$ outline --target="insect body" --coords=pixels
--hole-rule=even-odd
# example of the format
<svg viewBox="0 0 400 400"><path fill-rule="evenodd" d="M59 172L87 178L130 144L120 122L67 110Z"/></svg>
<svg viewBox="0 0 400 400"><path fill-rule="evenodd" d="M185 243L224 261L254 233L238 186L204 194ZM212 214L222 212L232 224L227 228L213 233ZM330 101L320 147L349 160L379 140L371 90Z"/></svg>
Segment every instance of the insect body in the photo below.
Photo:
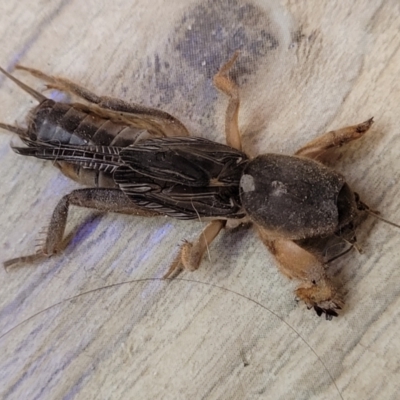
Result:
<svg viewBox="0 0 400 400"><path fill-rule="evenodd" d="M145 216L167 215L181 219L199 219L211 221L194 243L185 243L165 276L170 277L183 269L194 270L198 268L207 247L230 220L253 223L258 231L262 240L276 258L281 271L289 277L302 281L295 294L311 308L331 319L343 307L343 301L337 288L327 275L323 257L313 244L324 237L336 236L352 244L355 240L354 230L360 213L368 208L349 187L342 175L318 161L323 156L328 156L330 150L362 136L371 126L372 120L325 134L298 150L294 156L267 154L251 159L241 151L241 141L238 126L239 96L237 87L227 74L236 59L236 55L221 68L214 78L215 85L230 98L226 114L226 146L202 138L190 137L186 128L176 118L162 111L99 96L67 80L48 76L36 70L19 67L48 82L48 86L73 93L88 101L90 105L57 103L28 87L2 69L1 71L39 101L39 105L30 112L27 130L4 124L0 126L18 134L26 146L13 148L17 153L52 161L66 176L91 187L76 190L62 198L53 212L45 244L38 253L5 261L5 267L54 255L61 250L69 205L75 205L102 210Z"/></svg>

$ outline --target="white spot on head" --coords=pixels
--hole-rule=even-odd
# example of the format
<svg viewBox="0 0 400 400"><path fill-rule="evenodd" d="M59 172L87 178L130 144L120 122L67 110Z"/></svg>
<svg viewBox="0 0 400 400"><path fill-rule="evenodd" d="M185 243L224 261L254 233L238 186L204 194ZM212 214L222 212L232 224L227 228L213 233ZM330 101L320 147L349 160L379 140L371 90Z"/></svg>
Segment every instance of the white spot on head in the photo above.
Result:
<svg viewBox="0 0 400 400"><path fill-rule="evenodd" d="M251 175L245 174L241 177L240 183L240 187L245 193L254 191L255 190L255 186L254 179Z"/></svg>

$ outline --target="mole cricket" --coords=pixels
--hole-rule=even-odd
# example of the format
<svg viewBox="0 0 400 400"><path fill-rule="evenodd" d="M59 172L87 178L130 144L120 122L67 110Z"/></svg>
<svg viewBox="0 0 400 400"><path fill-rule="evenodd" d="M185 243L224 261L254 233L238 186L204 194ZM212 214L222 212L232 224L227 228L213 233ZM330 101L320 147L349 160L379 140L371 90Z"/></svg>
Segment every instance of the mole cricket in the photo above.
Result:
<svg viewBox="0 0 400 400"><path fill-rule="evenodd" d="M344 305L340 290L327 274L327 263L318 249L317 243L327 237L335 237L351 245L347 251L356 245L355 230L363 213L368 213L399 228L399 226L383 219L370 209L348 185L344 176L324 164L333 150L351 141L363 137L373 123L372 118L362 123L326 133L303 146L292 156L273 154L262 154L252 159L241 150L241 138L238 125L239 89L228 73L238 56L238 52L214 75L214 85L229 98L225 121L226 146L200 137L190 137L188 130L178 119L163 111L108 97L101 97L66 79L49 76L37 70L20 66L15 67L47 82L47 87L74 94L85 100L88 104L55 102L29 87L1 68L1 72L36 99L39 103L29 114L26 129L2 123L0 127L17 134L26 147L12 147L16 153L51 161L64 175L90 188L75 190L61 198L53 212L44 244L36 253L3 262L5 267L32 262L57 254L65 248L64 232L70 205L147 217L165 215L185 220L196 219L210 221L194 243L185 242L164 277L173 277L183 270L193 271L198 269L207 248L224 227L234 225L253 224L262 241L274 256L281 272L288 277L301 281L295 292L297 298L330 321Z"/></svg>

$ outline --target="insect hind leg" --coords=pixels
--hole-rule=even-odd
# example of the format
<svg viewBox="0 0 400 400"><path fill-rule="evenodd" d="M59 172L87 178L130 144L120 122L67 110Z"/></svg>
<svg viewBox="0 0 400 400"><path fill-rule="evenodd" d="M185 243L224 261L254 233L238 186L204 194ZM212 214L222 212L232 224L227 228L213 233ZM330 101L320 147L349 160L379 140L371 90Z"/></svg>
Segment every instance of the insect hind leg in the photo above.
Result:
<svg viewBox="0 0 400 400"><path fill-rule="evenodd" d="M23 70L28 72L32 75L46 82L47 82L47 89L54 89L74 94L92 103L97 104L101 102L102 98L89 90L68 80L64 78L51 76L46 74L41 71L31 68L19 65L17 65L15 69Z"/></svg>
<svg viewBox="0 0 400 400"><path fill-rule="evenodd" d="M160 214L144 209L140 208L131 203L124 193L117 189L89 188L84 189L78 189L63 197L59 202L53 212L48 229L46 238L43 245L39 251L33 254L19 257L5 261L3 264L6 269L15 265L30 263L50 257L64 250L71 238L70 236L64 237L64 233L67 221L69 209L71 205L94 209L99 211L108 212L116 212L140 216L155 216Z"/></svg>
<svg viewBox="0 0 400 400"><path fill-rule="evenodd" d="M151 132L163 136L190 136L188 130L179 120L168 113L157 109L148 107L133 103L129 103L119 99L105 96L99 96L87 89L65 78L51 76L35 69L17 65L16 68L30 73L34 76L47 82L47 88L51 89L55 89L73 94L91 103L95 104L99 107L98 111L105 117L123 119L131 122L137 127L147 129Z"/></svg>

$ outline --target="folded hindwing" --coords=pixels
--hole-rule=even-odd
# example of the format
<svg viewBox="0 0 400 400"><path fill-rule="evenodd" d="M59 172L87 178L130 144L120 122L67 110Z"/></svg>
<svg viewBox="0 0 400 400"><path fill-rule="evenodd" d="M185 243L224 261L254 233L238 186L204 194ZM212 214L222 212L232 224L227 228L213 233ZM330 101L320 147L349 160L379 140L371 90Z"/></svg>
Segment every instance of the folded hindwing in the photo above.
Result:
<svg viewBox="0 0 400 400"><path fill-rule="evenodd" d="M118 167L114 173L114 180L129 198L136 204L179 219L192 219L204 217L239 218L244 216L241 210L239 195L239 183L242 171L247 161L245 154L230 147L201 138L160 138L147 140L121 150L119 155L122 166Z"/></svg>

